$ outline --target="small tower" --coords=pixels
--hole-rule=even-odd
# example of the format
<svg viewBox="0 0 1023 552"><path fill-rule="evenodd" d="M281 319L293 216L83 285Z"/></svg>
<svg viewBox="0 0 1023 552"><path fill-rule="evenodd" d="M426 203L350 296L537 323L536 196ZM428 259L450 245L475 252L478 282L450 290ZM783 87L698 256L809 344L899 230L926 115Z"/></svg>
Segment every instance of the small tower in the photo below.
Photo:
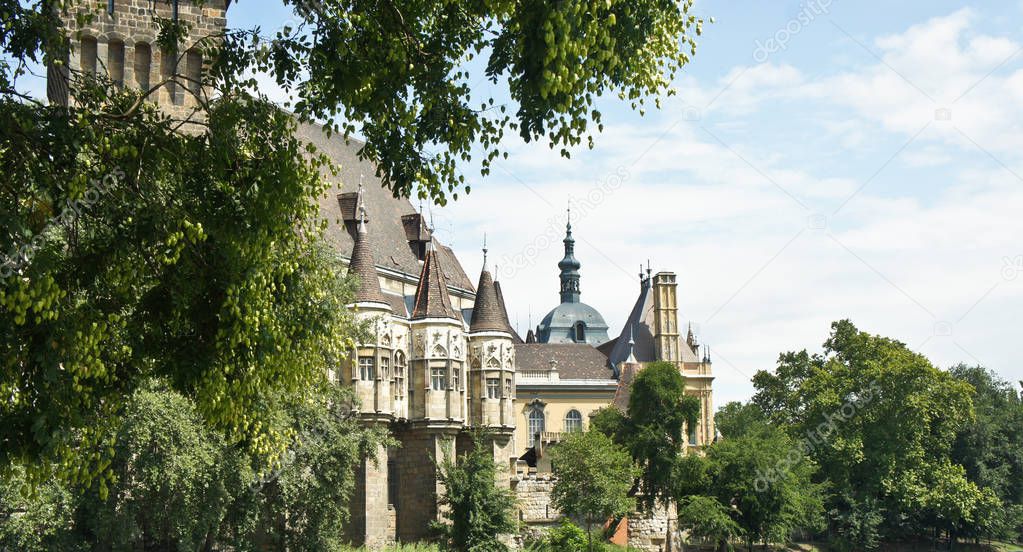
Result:
<svg viewBox="0 0 1023 552"><path fill-rule="evenodd" d="M360 402L362 416L369 418L385 418L394 413L391 366L395 355L391 316L392 310L381 289L368 236L365 207L363 203L363 190L360 183L356 207L359 214L359 221L349 268L349 275L354 275L358 280L353 307L356 319L368 323L371 332L366 341L358 345L356 354L349 364L345 374L352 385Z"/></svg>
<svg viewBox="0 0 1023 552"><path fill-rule="evenodd" d="M676 275L671 272L660 272L653 276L654 309L655 315L653 333L656 355L658 360L677 362L681 360L679 349L680 339L678 324L677 291Z"/></svg>
<svg viewBox="0 0 1023 552"><path fill-rule="evenodd" d="M484 263L477 288L477 293L470 324L469 339L470 423L474 426L508 430L514 426L512 406L514 398L514 347L509 323L506 318L504 306L486 263L487 250L484 245Z"/></svg>
<svg viewBox="0 0 1023 552"><path fill-rule="evenodd" d="M565 253L563 258L558 264L560 271L560 295L561 303L578 303L580 299L580 275L579 270L582 264L574 257L574 249L575 241L572 235L572 229L569 209L568 214L569 219L566 225L566 236L563 241Z"/></svg>
<svg viewBox="0 0 1023 552"><path fill-rule="evenodd" d="M404 358L404 352L396 348L394 336L396 328L392 309L381 290L368 233L362 185L360 181L356 205L359 220L350 261L348 274L358 279L354 303L350 306L356 319L367 324L370 333L362 342L357 344L355 353L344 366L342 377L351 383L359 402L359 417L368 425L386 426L394 419L395 399L392 389L394 375L391 370L398 359ZM387 505L372 497L385 496L388 487L387 450L379 446L357 465L350 509L351 519L345 530L348 540L369 546L381 546L387 539L386 526L373 521L387 517Z"/></svg>

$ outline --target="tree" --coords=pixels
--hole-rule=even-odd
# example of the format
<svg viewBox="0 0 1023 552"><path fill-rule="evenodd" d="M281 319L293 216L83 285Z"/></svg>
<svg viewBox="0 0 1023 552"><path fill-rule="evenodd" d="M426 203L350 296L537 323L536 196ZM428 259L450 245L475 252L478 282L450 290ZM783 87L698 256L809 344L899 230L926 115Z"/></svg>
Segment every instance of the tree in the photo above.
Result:
<svg viewBox="0 0 1023 552"><path fill-rule="evenodd" d="M589 540L589 550L593 549L592 536L592 524L625 515L635 508L635 498L628 496L634 480L639 473L629 453L604 434L592 430L582 433L571 434L551 449L551 460L556 480L552 494L552 502L563 514L585 520Z"/></svg>
<svg viewBox="0 0 1023 552"><path fill-rule="evenodd" d="M823 485L813 483L811 478L815 469L813 462L802 457L798 446L781 429L767 426L759 432L732 439L726 439L714 444L707 451L711 483L709 489L721 504L725 505L745 536L748 550L752 550L753 542L787 542L795 529L819 529L823 524Z"/></svg>
<svg viewBox="0 0 1023 552"><path fill-rule="evenodd" d="M0 151L0 166L7 178L0 190L0 250L6 255L0 280L0 394L0 465L22 462L36 483L54 475L108 492L110 453L101 438L115 429L133 392L156 377L195 401L203 421L232 441L270 458L282 453L290 438L271 432L265 403L284 399L318 383L350 343L350 323L337 276L343 269L322 250L316 200L324 188L325 160L294 137L295 120L327 120L329 129L366 138L359 155L378 164L385 184L397 195L417 194L442 203L456 195L464 177L456 168L480 146L484 175L499 153L505 128L517 131L524 140L546 139L566 155L601 118L594 99L614 92L638 108L669 93L669 83L691 57L703 21L688 13L692 1L428 3L289 0L299 23L267 38L255 30L232 30L198 44L212 64L202 80L216 100L200 102L204 120L197 133L182 132L183 122L162 115L143 99L159 90L125 91L104 77L68 70L72 107L48 106L25 92L19 80L34 61L60 69L70 50L60 16L79 6L70 0L0 0L6 23L0 38L0 128L7 139ZM507 101L476 100L470 86L473 57L487 52L482 74L493 83L507 82ZM250 74L264 71L295 97L288 114L265 100ZM160 48L177 48L189 30L174 21L158 20ZM182 75L167 77L185 91L194 88Z"/></svg>
<svg viewBox="0 0 1023 552"><path fill-rule="evenodd" d="M643 501L652 506L656 500L667 501L673 497L672 471L678 460L684 453L686 442L685 428L694 426L701 409L698 398L685 395L685 380L676 364L669 362L652 362L638 373L632 384L629 406L625 445L641 469L638 485Z"/></svg>
<svg viewBox="0 0 1023 552"><path fill-rule="evenodd" d="M514 513L515 500L509 489L496 485L497 467L484 432L474 432L472 449L456 460L444 459L439 465L439 479L445 488L439 503L449 507L450 524L438 524L436 527L455 550L467 552L504 552L508 547L500 540L501 536L513 532L516 528Z"/></svg>
<svg viewBox="0 0 1023 552"><path fill-rule="evenodd" d="M730 550L729 540L743 536L743 530L735 520L730 516L728 508L723 504L713 497L696 495L688 497L679 502L678 513L678 521L680 528L686 529L691 537L709 539L715 542L716 549L720 550L725 549Z"/></svg>
<svg viewBox="0 0 1023 552"><path fill-rule="evenodd" d="M726 404L719 409L715 415L715 427L723 438L739 437L762 428L768 421L763 411L758 405L751 403L743 403L734 401Z"/></svg>
<svg viewBox="0 0 1023 552"><path fill-rule="evenodd" d="M870 507L866 511L884 512L881 537L922 536L918 522L930 475L949 462L951 446L960 430L973 419L972 387L942 371L899 341L859 331L849 320L834 323L823 354L791 353L781 354L776 372L759 372L753 377L757 392L752 402L762 409L771 420L783 427L820 468L816 481L828 483L831 492L827 506L834 519L848 518L850 506Z"/></svg>
<svg viewBox="0 0 1023 552"><path fill-rule="evenodd" d="M71 552L84 552L88 550L73 532L69 521L77 504L76 496L57 480L50 480L31 487L22 468L14 465L0 477L0 551L45 552L56 550Z"/></svg>

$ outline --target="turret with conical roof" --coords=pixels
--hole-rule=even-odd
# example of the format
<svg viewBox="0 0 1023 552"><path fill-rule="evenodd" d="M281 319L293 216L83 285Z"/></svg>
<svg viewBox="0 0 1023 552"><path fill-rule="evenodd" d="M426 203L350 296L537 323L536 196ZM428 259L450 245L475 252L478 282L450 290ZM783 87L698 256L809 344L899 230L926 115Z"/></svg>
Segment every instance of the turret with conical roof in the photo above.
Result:
<svg viewBox="0 0 1023 552"><path fill-rule="evenodd" d="M358 287L355 293L356 303L381 303L381 310L391 311L389 304L382 293L377 274L371 246L369 242L366 220L366 210L364 205L363 188L360 182L357 198L357 207L359 215L359 221L348 271L348 275L355 275L358 279Z"/></svg>
<svg viewBox="0 0 1023 552"><path fill-rule="evenodd" d="M470 421L474 426L491 428L509 434L514 426L514 347L511 330L498 289L487 267L487 249L484 241L484 261L471 320L469 337Z"/></svg>
<svg viewBox="0 0 1023 552"><path fill-rule="evenodd" d="M411 320L418 320L432 318L447 318L458 319L459 317L452 305L445 278L436 248L431 240L419 279Z"/></svg>

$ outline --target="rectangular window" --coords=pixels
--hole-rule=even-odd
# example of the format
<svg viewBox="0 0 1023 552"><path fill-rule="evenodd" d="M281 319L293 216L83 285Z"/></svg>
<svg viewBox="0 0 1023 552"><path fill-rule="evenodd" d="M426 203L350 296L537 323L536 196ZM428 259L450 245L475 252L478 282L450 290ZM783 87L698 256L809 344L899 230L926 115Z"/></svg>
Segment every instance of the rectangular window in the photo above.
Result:
<svg viewBox="0 0 1023 552"><path fill-rule="evenodd" d="M692 426L688 428L688 435L689 445L693 446L697 445L697 428L695 423Z"/></svg>
<svg viewBox="0 0 1023 552"><path fill-rule="evenodd" d="M457 365L452 368L452 379L453 389L460 390L460 369Z"/></svg>
<svg viewBox="0 0 1023 552"><path fill-rule="evenodd" d="M505 381L504 397L510 399L514 398L513 392L512 379L510 378L506 378Z"/></svg>
<svg viewBox="0 0 1023 552"><path fill-rule="evenodd" d="M380 375L381 379L389 379L389 357L381 357L379 361Z"/></svg>
<svg viewBox="0 0 1023 552"><path fill-rule="evenodd" d="M364 356L359 358L359 379L366 381L373 381L375 378L375 372L374 357Z"/></svg>
<svg viewBox="0 0 1023 552"><path fill-rule="evenodd" d="M490 399L496 399L500 398L500 378L486 378L487 397Z"/></svg>
<svg viewBox="0 0 1023 552"><path fill-rule="evenodd" d="M148 91L150 84L150 74L152 53L149 45L145 43L136 43L134 51L134 69L135 81L139 88L144 91Z"/></svg>
<svg viewBox="0 0 1023 552"><path fill-rule="evenodd" d="M446 387L446 369L442 367L435 367L431 369L431 388L434 390L444 390Z"/></svg>

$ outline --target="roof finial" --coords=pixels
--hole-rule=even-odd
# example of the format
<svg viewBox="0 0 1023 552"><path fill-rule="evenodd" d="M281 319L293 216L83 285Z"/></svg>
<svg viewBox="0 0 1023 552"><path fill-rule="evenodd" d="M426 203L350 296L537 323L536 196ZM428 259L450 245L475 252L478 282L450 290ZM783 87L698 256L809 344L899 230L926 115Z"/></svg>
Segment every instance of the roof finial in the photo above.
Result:
<svg viewBox="0 0 1023 552"><path fill-rule="evenodd" d="M366 212L364 200L364 188L363 183L364 175L360 173L360 179L357 194L357 215L359 219L358 233L366 233Z"/></svg>
<svg viewBox="0 0 1023 552"><path fill-rule="evenodd" d="M638 363L638 362L634 354L634 348L635 344L633 335L634 331L634 327L631 323L629 327L628 354L625 362L633 364Z"/></svg>
<svg viewBox="0 0 1023 552"><path fill-rule="evenodd" d="M652 271L650 265L650 261L648 258L647 262L647 266L646 271L648 281L651 277L651 275Z"/></svg>
<svg viewBox="0 0 1023 552"><path fill-rule="evenodd" d="M566 227L569 232L571 231L571 198L569 198L567 202L567 223Z"/></svg>
<svg viewBox="0 0 1023 552"><path fill-rule="evenodd" d="M487 264L487 256L488 252L487 243L487 235L485 231L483 239L483 245L482 249L483 255L483 265L485 271Z"/></svg>

